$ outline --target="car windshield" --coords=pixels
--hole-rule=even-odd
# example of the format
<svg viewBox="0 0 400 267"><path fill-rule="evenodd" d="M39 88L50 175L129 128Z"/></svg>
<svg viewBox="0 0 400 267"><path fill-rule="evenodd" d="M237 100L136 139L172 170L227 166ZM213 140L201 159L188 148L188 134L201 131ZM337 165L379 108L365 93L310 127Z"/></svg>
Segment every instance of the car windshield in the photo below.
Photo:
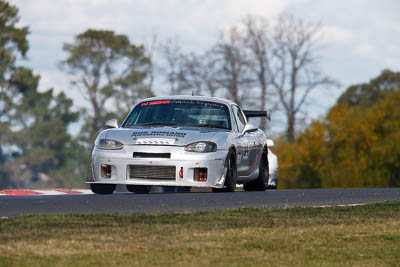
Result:
<svg viewBox="0 0 400 267"><path fill-rule="evenodd" d="M202 127L228 129L231 129L230 117L228 107L224 104L206 101L192 100L160 100L158 101L150 101L139 103L132 111L125 120L122 126L124 128L129 128L137 126L146 126L150 125L159 126L181 126Z"/></svg>

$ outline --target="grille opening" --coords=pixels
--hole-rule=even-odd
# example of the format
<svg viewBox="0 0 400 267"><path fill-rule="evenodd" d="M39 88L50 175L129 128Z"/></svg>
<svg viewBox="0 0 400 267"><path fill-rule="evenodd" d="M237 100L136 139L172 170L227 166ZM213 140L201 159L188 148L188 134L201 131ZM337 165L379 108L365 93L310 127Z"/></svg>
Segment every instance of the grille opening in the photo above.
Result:
<svg viewBox="0 0 400 267"><path fill-rule="evenodd" d="M134 158L169 158L171 157L171 153L154 153L138 152L134 152L133 155Z"/></svg>
<svg viewBox="0 0 400 267"><path fill-rule="evenodd" d="M134 165L130 165L129 168L129 178L132 179L139 179L160 180L176 180L176 167L174 166L164 166Z"/></svg>

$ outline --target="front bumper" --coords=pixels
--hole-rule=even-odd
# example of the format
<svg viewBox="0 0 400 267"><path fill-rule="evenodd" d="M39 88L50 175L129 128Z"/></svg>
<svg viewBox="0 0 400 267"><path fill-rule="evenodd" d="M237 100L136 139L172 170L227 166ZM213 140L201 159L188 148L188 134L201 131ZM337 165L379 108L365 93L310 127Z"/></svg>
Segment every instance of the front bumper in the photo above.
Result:
<svg viewBox="0 0 400 267"><path fill-rule="evenodd" d="M184 147L174 146L148 145L133 145L125 147L121 150L102 150L94 148L90 162L87 183L115 184L140 185L175 186L204 187L214 187L219 188L223 187L225 176L225 161L227 156L228 150L219 150L215 152L207 153L185 152ZM170 180L158 179L130 177L130 165L136 165L147 166L151 168L155 166L175 166L175 179ZM170 158L133 158L133 152L158 153L171 153ZM194 181L194 168L207 168L208 177L206 182ZM111 178L105 178L101 172L101 164L111 165ZM182 167L183 173L182 179L179 174Z"/></svg>

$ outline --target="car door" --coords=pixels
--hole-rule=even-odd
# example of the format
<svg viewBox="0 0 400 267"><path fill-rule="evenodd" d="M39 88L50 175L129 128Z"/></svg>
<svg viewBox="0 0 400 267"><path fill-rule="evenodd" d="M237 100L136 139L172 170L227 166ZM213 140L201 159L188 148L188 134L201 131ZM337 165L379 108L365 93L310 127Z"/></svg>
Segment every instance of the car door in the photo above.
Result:
<svg viewBox="0 0 400 267"><path fill-rule="evenodd" d="M249 134L241 134L246 124L246 120L242 113L240 109L237 105L233 105L232 108L236 126L237 125L236 133L237 133L234 141L236 145L237 153L237 168L238 176L249 176Z"/></svg>
<svg viewBox="0 0 400 267"><path fill-rule="evenodd" d="M249 174L250 174L254 173L259 166L259 163L261 159L263 150L263 144L262 139L263 141L264 134L262 130L258 129L259 130L249 133L249 148L250 152L249 153Z"/></svg>
<svg viewBox="0 0 400 267"><path fill-rule="evenodd" d="M260 135L261 134L262 134L261 130L255 130L257 131L253 131L244 133L243 137L243 141L245 144L245 153L247 158L246 167L246 171L244 175L249 176L254 172L258 165L257 162L259 158L259 153L260 149L258 140ZM240 119L246 123L248 122L246 117L245 116L243 111L239 108L239 119Z"/></svg>

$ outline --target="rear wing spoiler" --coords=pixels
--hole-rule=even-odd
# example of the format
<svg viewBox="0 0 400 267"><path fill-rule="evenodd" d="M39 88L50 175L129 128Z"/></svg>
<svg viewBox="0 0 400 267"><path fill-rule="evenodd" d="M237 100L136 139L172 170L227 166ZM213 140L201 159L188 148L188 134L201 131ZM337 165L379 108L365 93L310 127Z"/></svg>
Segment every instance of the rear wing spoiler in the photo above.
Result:
<svg viewBox="0 0 400 267"><path fill-rule="evenodd" d="M247 110L243 110L243 112L247 119L251 118L252 117L266 117L270 122L271 120L271 112L269 111L263 111Z"/></svg>

